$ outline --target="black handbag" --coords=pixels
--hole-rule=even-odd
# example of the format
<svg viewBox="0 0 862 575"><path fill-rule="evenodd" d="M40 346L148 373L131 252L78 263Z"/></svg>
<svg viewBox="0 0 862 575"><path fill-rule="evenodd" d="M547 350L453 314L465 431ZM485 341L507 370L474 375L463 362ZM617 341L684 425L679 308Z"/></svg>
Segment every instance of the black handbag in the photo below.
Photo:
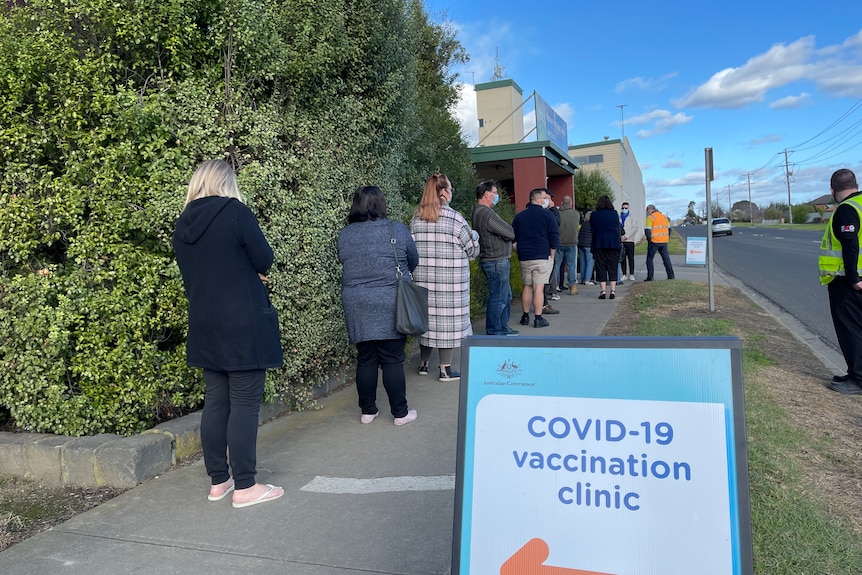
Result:
<svg viewBox="0 0 862 575"><path fill-rule="evenodd" d="M389 222L390 232L390 240L395 258L397 286L396 295L396 330L401 334L413 336L424 334L428 329L428 290L410 281L404 281L402 272L395 249L396 240L393 235L391 222Z"/></svg>

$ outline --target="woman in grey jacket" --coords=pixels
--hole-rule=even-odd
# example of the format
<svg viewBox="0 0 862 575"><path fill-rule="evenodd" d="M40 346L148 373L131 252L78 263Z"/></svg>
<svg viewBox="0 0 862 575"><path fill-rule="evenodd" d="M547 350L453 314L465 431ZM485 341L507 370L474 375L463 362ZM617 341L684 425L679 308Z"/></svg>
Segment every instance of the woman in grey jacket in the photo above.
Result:
<svg viewBox="0 0 862 575"><path fill-rule="evenodd" d="M362 186L356 190L348 217L349 224L340 232L337 244L339 260L343 265L342 286L342 299L349 340L357 349L356 384L361 412L360 423L369 424L380 414L376 402L378 379L378 369L382 368L384 389L387 393L394 424L400 426L414 421L417 417L416 410L408 410L404 369L406 337L395 329L395 312L397 277L396 267L400 267L403 281L411 281L409 272L416 268L420 257L410 233L404 224L388 220L385 198L381 190L375 186Z"/></svg>

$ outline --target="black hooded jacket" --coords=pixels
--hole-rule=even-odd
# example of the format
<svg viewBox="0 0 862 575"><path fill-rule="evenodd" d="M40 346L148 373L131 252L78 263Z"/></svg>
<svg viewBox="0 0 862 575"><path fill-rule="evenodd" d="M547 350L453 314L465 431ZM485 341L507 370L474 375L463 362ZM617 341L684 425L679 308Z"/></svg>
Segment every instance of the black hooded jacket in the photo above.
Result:
<svg viewBox="0 0 862 575"><path fill-rule="evenodd" d="M178 219L173 237L173 244L189 304L189 331L187 339L187 362L189 366L219 371L245 371L282 366L282 354L278 315L270 303L266 289L258 275L266 272L273 263L273 252L251 211L238 200L224 197L206 197L191 202Z"/></svg>

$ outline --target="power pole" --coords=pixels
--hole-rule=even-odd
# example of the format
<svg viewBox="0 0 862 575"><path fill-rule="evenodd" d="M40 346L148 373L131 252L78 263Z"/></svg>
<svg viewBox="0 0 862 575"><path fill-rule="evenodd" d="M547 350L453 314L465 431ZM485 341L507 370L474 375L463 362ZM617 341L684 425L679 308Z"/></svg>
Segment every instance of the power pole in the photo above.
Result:
<svg viewBox="0 0 862 575"><path fill-rule="evenodd" d="M749 221L753 226L753 212L751 196L751 191L750 172L747 173L748 185L749 208L750 215L750 219Z"/></svg>
<svg viewBox="0 0 862 575"><path fill-rule="evenodd" d="M786 172L786 181L788 197L788 205L789 223L792 224L793 222L792 212L791 193L790 178L792 174L789 169L788 156L787 148L784 151L785 158Z"/></svg>
<svg viewBox="0 0 862 575"><path fill-rule="evenodd" d="M731 185L729 185L725 187L727 187L728 197L728 219L731 219L732 208L731 195Z"/></svg>

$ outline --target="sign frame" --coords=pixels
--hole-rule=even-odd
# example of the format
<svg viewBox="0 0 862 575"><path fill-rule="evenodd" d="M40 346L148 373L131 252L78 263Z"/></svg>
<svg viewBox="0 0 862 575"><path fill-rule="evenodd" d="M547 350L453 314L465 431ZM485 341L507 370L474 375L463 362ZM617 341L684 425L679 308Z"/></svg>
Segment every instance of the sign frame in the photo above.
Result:
<svg viewBox="0 0 862 575"><path fill-rule="evenodd" d="M518 365L529 371L530 365L541 366L536 357L557 358L564 363L574 358L595 360L598 364L619 366L619 357L625 357L634 362L622 379L641 378L644 387L630 398L637 401L666 401L681 391L688 398L679 405L705 406L718 409L724 422L721 433L726 444L726 484L718 486L726 489L727 507L732 569L726 575L753 575L749 490L742 376L742 344L736 337L582 337L566 336L509 338L485 336L467 337L462 348L462 374L460 387L452 565L451 573L455 575L471 574L471 554L477 542L470 539L474 522L490 521L498 533L508 533L519 528L519 524L507 525L497 517L474 517L474 486L468 483L474 478L473 457L478 459L477 414L480 402L489 397L515 397L533 401L543 400L588 402L609 400L609 405L623 404L635 387L615 385L619 377L606 377L599 386L582 380L596 377L595 369L568 363L564 368L533 367L534 373L521 373L515 380L533 381L540 375L560 381L547 383L551 393L543 395L541 382L529 389L510 386L528 385L509 379L507 384L480 380L496 359L513 357ZM646 366L638 362L643 359L663 356L684 360L686 384L669 384L674 390L661 390L661 381L679 379L679 374L671 373L672 367L657 361ZM481 573L519 572L512 565L514 555L503 566L495 564ZM552 565L547 572L598 573L578 570L572 565L560 566ZM531 539L520 551L525 551L528 546L542 539ZM705 365L697 363L704 357L710 359ZM662 375L661 369L667 369L669 378ZM650 390L654 385L656 389L654 400ZM601 394L606 387L610 391L606 397ZM506 477L501 475L497 480L505 483ZM625 573L638 573L633 568Z"/></svg>
<svg viewBox="0 0 862 575"><path fill-rule="evenodd" d="M708 246L706 237L686 237L685 266L706 266L706 262Z"/></svg>

